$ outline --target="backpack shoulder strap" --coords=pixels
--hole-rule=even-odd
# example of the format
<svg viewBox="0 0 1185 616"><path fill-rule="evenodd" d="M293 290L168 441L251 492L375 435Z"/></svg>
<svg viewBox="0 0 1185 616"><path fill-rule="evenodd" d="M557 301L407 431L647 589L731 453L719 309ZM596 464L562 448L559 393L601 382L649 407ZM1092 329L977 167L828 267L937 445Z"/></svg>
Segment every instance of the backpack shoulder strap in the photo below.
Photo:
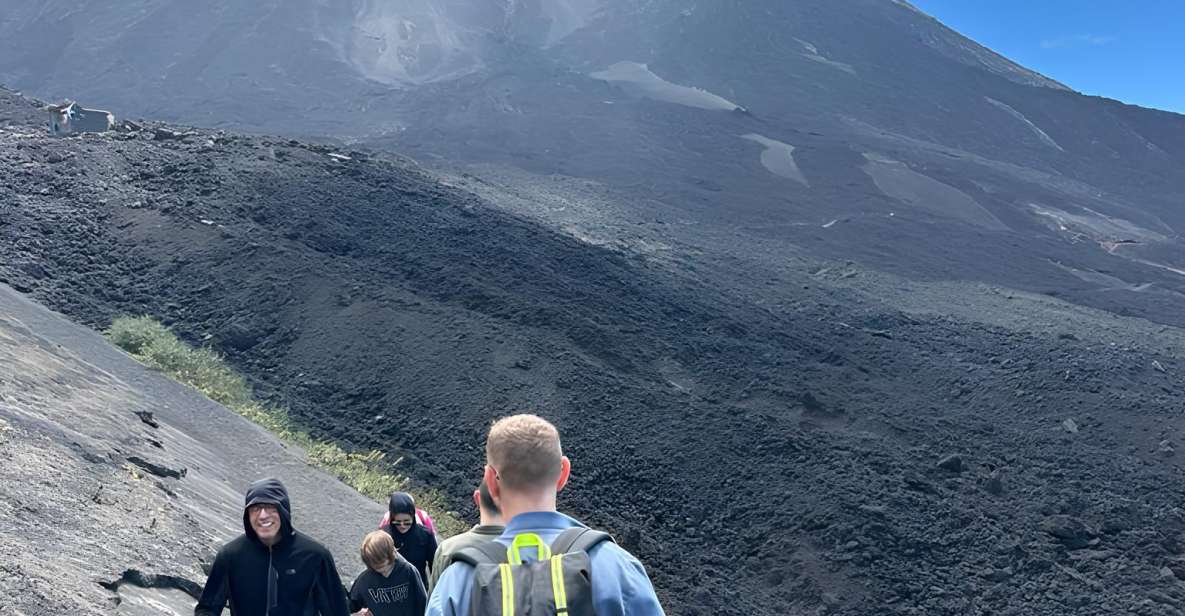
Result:
<svg viewBox="0 0 1185 616"><path fill-rule="evenodd" d="M615 542L609 534L584 527L575 527L563 531L551 545L552 554L561 554L581 551L587 552L604 541Z"/></svg>
<svg viewBox="0 0 1185 616"><path fill-rule="evenodd" d="M481 564L500 564L508 562L507 548L500 543L492 540L464 548L450 555L449 563L460 562L466 563L475 567Z"/></svg>

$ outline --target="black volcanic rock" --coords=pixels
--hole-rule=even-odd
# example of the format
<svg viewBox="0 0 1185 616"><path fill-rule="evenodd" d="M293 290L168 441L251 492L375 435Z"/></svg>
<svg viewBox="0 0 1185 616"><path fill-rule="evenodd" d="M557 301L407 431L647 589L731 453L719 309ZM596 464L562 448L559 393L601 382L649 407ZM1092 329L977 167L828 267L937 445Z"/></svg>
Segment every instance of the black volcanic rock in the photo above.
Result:
<svg viewBox="0 0 1185 616"><path fill-rule="evenodd" d="M0 82L55 98L70 97L129 116L144 115L196 124L359 141L429 159L509 165L537 172L595 179L625 189L638 216L653 216L656 203L704 224L742 224L742 233L808 247L812 254L916 278L973 280L1057 296L1076 303L1158 321L1178 323L1185 247L1178 240L1185 221L1176 199L1185 184L1185 117L1080 95L969 40L902 0L759 0L704 2L681 0L469 0L436 6L426 0L324 4L309 0L272 4L221 1L199 5L153 0L134 12L99 2L0 0ZM337 254L350 247L340 242L321 245Z"/></svg>
<svg viewBox="0 0 1185 616"><path fill-rule="evenodd" d="M1091 545L1096 535L1082 520L1072 516L1064 515L1056 515L1049 517L1042 521L1041 526L1042 531L1054 537L1064 544L1068 549L1081 549Z"/></svg>
<svg viewBox="0 0 1185 616"><path fill-rule="evenodd" d="M0 94L0 277L78 319L102 327L115 314L154 314L191 340L224 349L266 397L290 406L293 420L320 435L388 451L412 476L438 478L460 506L469 497L482 436L493 416L524 408L552 417L564 433L574 478L560 506L616 534L645 562L671 614L1118 614L1178 591L1159 574L1183 527L1178 459L1156 453L1185 430L1170 359L1185 353L1180 195L1185 190L1185 119L1080 95L966 41L902 1L538 2L518 15L475 1L417 22L416 3L146 3L145 13L0 1L0 80L52 96L210 127L351 138L352 148L149 123L124 134L48 139L28 99ZM936 452L959 452L977 468L1007 469L1007 490L935 470ZM386 29L405 17L436 32L457 34L455 47L409 37L407 50ZM1081 557L1098 538L1071 520L1105 520L1106 557ZM396 150L432 163L434 170L368 148ZM1077 436L1059 427L1066 417L1083 419Z"/></svg>
<svg viewBox="0 0 1185 616"><path fill-rule="evenodd" d="M937 466L944 470L956 473L960 473L967 469L961 455L953 454L943 458L938 462Z"/></svg>
<svg viewBox="0 0 1185 616"><path fill-rule="evenodd" d="M825 608L852 614L964 613L968 601L1019 614L1061 614L1083 583L1108 582L1094 592L1100 615L1154 591L1170 535L1185 527L1174 518L1184 484L1172 459L1153 455L1158 443L1182 427L1177 398L1146 359L1185 350L1185 336L1174 327L1086 311L1027 294L962 287L956 298L901 279L882 285L873 271L847 277L854 265L792 260L775 250L776 269L760 258L763 241L750 241L744 259L703 243L711 229L659 226L667 241L700 242L658 253L636 252L660 238L625 234L602 216L558 232L536 211L574 212L591 193L564 193L564 209L529 182L485 200L457 185L489 191L489 179L438 178L406 159L281 139L245 137L198 129L188 139L155 141L150 122L139 132L53 139L26 125L0 129L0 275L82 321L103 327L114 314L154 314L186 338L228 353L265 398L287 406L294 421L317 433L384 450L411 476L429 479L465 503L490 418L511 410L534 409L558 422L576 470L560 506L624 539L646 564L670 612L771 614ZM1067 544L1042 530L1042 521L1057 511L1106 521L1108 558L1065 561ZM1008 491L988 499L980 483L935 470L934 451L952 451L987 468L1008 468ZM1089 420L1089 438L1068 438L1059 424L1069 415ZM238 350L221 333L242 322L253 343ZM173 451L145 439L143 459L157 464ZM1022 579L1048 592L1003 593L992 589ZM903 283L922 295L924 311L894 293ZM532 195L514 215L497 200ZM936 306L974 307L975 312L935 315ZM0 107L24 108L26 101L4 94ZM31 276L22 263L43 263L44 277ZM196 471L183 478L163 487L180 493ZM1070 545L1097 539L1068 529ZM51 151L68 162L44 163ZM994 583L1009 566L1018 574Z"/></svg>

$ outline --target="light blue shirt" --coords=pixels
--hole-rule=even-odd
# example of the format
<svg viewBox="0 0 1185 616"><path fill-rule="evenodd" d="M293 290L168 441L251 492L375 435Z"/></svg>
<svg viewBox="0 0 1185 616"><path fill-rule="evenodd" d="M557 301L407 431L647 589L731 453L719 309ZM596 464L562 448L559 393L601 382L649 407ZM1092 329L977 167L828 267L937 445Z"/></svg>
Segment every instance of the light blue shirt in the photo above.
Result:
<svg viewBox="0 0 1185 616"><path fill-rule="evenodd" d="M604 542L590 550L592 597L595 611L598 616L664 616L663 610L642 564L626 550L611 542ZM426 616L469 616L469 604L473 590L474 568L466 563L457 562L447 568L435 587L428 602ZM571 517L555 512L529 512L515 516L507 525L503 533L496 541L509 546L517 534L534 532L550 545L564 529L584 526ZM523 550L523 556L529 561L533 555L533 550Z"/></svg>

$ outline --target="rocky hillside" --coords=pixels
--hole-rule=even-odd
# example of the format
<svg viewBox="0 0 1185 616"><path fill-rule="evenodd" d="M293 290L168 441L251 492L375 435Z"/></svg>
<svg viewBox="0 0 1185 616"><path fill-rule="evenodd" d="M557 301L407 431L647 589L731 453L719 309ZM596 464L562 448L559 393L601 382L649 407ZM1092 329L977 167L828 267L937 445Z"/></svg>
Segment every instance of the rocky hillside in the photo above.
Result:
<svg viewBox="0 0 1185 616"><path fill-rule="evenodd" d="M0 400L0 614L192 614L195 594L204 582L204 569L221 543L242 531L242 491L249 481L266 476L282 477L292 492L296 525L331 547L344 576L360 572L355 546L383 512L383 508L303 463L300 452L287 449L261 429L188 389L140 366L96 334L0 285Z"/></svg>
<svg viewBox="0 0 1185 616"><path fill-rule="evenodd" d="M429 0L374 1L329 3L306 0L243 3L223 0L196 5L175 0L147 0L130 3L0 0L0 81L50 97L74 96L130 113L211 125L230 125L267 131L309 134L371 134L397 129L401 122L378 113L388 93L482 71L501 47L508 45L548 46L586 24L609 0L472 0L442 3Z"/></svg>
<svg viewBox="0 0 1185 616"><path fill-rule="evenodd" d="M746 240L723 248L770 240L813 254L915 279L976 281L1054 295L1079 304L1179 325L1185 253L1181 238L1185 117L1078 94L965 38L901 0L742 0L468 0L453 2L213 2L198 6L169 0L144 0L132 8L99 2L0 0L0 81L42 96L71 97L129 116L366 143L438 165L473 164L592 180L615 189L638 218L677 217L685 223L742 234Z"/></svg>
<svg viewBox="0 0 1185 616"><path fill-rule="evenodd" d="M638 217L677 217L686 224L738 234L745 239L727 247L743 257L749 242L777 241L785 252L797 250L915 279L976 281L1050 294L1092 307L1179 325L1185 253L1181 239L1185 117L1073 93L957 35L903 3L875 0L844 2L654 2L636 12L616 12L568 37L546 54L509 53L501 69L398 93L392 109L406 127L375 143L442 164L463 160L595 180L617 189Z"/></svg>
<svg viewBox="0 0 1185 616"><path fill-rule="evenodd" d="M644 560L672 614L1053 614L1176 613L1185 602L1179 458L1183 333L1175 326L1109 313L1000 285L900 278L850 261L823 260L768 234L694 223L680 207L650 201L646 212L609 184L485 168L441 176L393 155L152 124L131 132L53 139L19 119L34 103L7 93L0 98L0 245L0 279L83 322L102 327L116 314L145 313L164 319L190 340L219 348L301 423L342 443L390 450L417 479L449 491L460 505L479 474L482 436L490 418L513 410L536 409L559 423L574 463L574 481L561 507L612 531ZM822 246L843 225L823 221L808 232Z"/></svg>

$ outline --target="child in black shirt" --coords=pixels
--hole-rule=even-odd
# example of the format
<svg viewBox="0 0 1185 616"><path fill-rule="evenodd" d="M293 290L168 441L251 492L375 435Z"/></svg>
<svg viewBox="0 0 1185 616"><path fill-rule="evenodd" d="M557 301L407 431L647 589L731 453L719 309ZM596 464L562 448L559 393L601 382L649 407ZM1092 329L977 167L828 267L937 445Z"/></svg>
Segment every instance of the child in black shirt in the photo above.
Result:
<svg viewBox="0 0 1185 616"><path fill-rule="evenodd" d="M361 556L368 569L355 580L349 594L350 610L355 613L368 614L372 616L421 616L425 613L427 596L423 583L417 570L397 553L391 536L385 531L373 531L365 537L361 550Z"/></svg>

